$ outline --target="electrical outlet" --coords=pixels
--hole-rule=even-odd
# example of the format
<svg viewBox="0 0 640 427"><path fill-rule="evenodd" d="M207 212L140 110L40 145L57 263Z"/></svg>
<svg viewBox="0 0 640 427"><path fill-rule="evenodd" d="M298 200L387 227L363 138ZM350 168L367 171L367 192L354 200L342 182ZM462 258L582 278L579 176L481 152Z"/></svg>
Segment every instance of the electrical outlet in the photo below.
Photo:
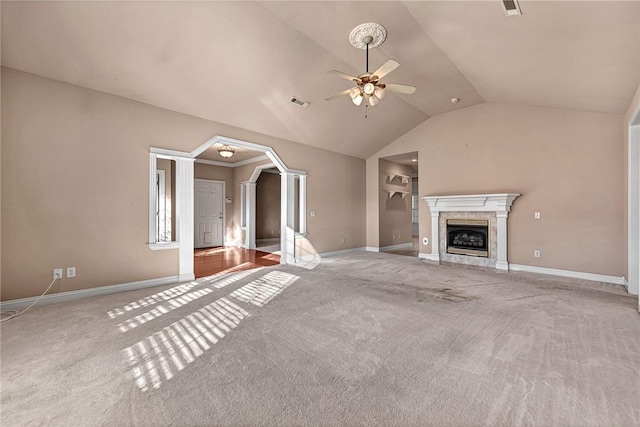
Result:
<svg viewBox="0 0 640 427"><path fill-rule="evenodd" d="M75 277L76 275L76 268L74 267L68 267L67 270L67 277L70 278Z"/></svg>
<svg viewBox="0 0 640 427"><path fill-rule="evenodd" d="M540 219L541 217L541 213L539 212L534 212L534 219Z"/></svg>
<svg viewBox="0 0 640 427"><path fill-rule="evenodd" d="M310 216L313 217L317 216L316 215L316 211L315 210L311 210L310 212Z"/></svg>
<svg viewBox="0 0 640 427"><path fill-rule="evenodd" d="M53 270L53 279L61 279L63 275L63 269L61 268L57 268Z"/></svg>
<svg viewBox="0 0 640 427"><path fill-rule="evenodd" d="M534 257L539 258L541 257L541 251L539 250L535 250L534 253Z"/></svg>
<svg viewBox="0 0 640 427"><path fill-rule="evenodd" d="M345 242L345 238L343 237L341 237L341 243L344 244Z"/></svg>

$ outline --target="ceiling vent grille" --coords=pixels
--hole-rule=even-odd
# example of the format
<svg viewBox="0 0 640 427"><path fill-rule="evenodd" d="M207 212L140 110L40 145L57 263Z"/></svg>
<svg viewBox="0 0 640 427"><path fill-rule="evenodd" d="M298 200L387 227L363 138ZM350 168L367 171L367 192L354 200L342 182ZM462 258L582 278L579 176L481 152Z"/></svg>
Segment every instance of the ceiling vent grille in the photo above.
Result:
<svg viewBox="0 0 640 427"><path fill-rule="evenodd" d="M291 103L295 103L294 104L303 108L307 108L310 104L309 102L301 100L296 97L292 97L290 100Z"/></svg>
<svg viewBox="0 0 640 427"><path fill-rule="evenodd" d="M522 15L519 5L516 0L502 0L501 3L504 10L506 16L513 16Z"/></svg>

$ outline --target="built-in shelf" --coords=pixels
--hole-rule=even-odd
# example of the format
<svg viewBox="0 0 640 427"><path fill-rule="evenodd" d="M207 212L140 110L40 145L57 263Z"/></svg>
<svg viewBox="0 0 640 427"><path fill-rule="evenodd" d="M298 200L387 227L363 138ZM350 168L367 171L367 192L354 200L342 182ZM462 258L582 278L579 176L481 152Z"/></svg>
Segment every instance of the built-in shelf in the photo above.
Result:
<svg viewBox="0 0 640 427"><path fill-rule="evenodd" d="M388 197L391 198L396 194L400 194L403 200L409 193L410 192L406 191L388 190Z"/></svg>
<svg viewBox="0 0 640 427"><path fill-rule="evenodd" d="M408 184L410 180L411 177L406 175L396 174L392 174L392 173L388 175L389 182L393 181L395 178L399 178L402 184Z"/></svg>

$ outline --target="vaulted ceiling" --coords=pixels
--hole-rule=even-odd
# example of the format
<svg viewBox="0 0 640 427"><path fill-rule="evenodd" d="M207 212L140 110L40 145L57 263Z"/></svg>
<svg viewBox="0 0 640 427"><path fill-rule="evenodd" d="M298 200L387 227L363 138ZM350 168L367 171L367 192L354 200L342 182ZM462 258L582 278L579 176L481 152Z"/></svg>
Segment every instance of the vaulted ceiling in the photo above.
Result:
<svg viewBox="0 0 640 427"><path fill-rule="evenodd" d="M485 102L496 102L624 114L640 81L640 9L638 1L570 1L520 1L523 16L506 17L499 1L447 2L97 2L2 2L2 62L5 66L292 141L363 158L368 157L431 116ZM414 95L387 95L365 119L364 107L355 107L347 96L327 103L324 99L351 86L349 82L325 73L334 68L357 76L365 70L365 54L349 43L348 35L357 24L374 21L387 27L387 41L370 53L371 70L394 58L402 65L383 81L415 85L418 89ZM312 103L306 110L290 102L292 95ZM461 98L457 105L449 101L454 97Z"/></svg>

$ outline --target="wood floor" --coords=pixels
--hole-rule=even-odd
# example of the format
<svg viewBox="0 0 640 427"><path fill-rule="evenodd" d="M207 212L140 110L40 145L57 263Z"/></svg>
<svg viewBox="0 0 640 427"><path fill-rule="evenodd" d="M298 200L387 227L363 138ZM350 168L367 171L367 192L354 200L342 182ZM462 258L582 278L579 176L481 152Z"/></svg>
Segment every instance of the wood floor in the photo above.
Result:
<svg viewBox="0 0 640 427"><path fill-rule="evenodd" d="M278 255L265 252L235 247L214 247L214 248L194 249L194 269L195 277L198 278L209 276L222 272L229 272L245 270L257 268L261 266L268 266L275 265L280 263L280 256Z"/></svg>

